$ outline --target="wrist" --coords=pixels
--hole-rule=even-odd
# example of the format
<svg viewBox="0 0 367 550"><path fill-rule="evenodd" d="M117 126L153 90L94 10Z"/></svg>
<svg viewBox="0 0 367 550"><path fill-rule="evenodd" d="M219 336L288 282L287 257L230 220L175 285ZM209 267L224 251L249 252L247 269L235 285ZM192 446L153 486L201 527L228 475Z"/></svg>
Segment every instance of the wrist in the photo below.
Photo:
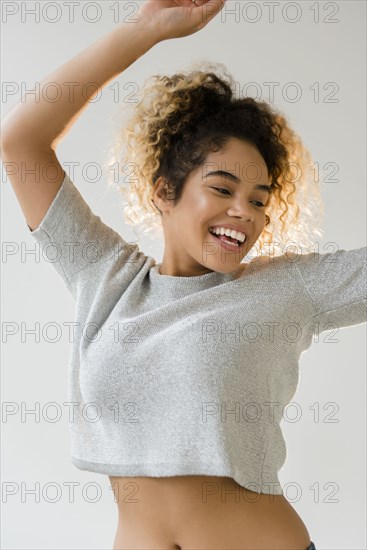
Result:
<svg viewBox="0 0 367 550"><path fill-rule="evenodd" d="M125 21L121 26L131 32L132 36L137 37L143 42L147 49L151 48L162 40L161 34L159 30L153 20L149 15L145 14L140 10L137 14L135 14L131 21Z"/></svg>
<svg viewBox="0 0 367 550"><path fill-rule="evenodd" d="M148 22L140 20L141 21L125 21L115 28L109 38L112 44L113 55L118 59L118 64L117 72L121 72L150 50L159 40L158 35L152 31Z"/></svg>

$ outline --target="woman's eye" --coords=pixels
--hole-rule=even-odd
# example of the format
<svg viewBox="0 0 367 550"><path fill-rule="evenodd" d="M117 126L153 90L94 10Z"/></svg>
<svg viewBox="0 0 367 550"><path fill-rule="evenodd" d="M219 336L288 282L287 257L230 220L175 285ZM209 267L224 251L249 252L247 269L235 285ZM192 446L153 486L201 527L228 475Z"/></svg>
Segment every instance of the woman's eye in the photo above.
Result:
<svg viewBox="0 0 367 550"><path fill-rule="evenodd" d="M228 190L223 188L219 188L213 187L213 189L218 190L220 192L224 191L225 193L229 193L229 191ZM252 202L257 203L257 206L261 207L265 207L265 204L264 204L259 201L254 201Z"/></svg>
<svg viewBox="0 0 367 550"><path fill-rule="evenodd" d="M224 191L228 193L229 193L228 190L227 190L223 188L217 188L213 187L213 189L215 189L219 191Z"/></svg>

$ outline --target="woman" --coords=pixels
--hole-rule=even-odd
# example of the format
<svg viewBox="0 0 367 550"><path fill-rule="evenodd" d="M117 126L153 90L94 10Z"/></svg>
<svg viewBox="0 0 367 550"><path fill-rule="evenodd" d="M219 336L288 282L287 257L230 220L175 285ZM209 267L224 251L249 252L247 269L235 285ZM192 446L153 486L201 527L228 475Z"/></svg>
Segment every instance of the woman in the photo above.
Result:
<svg viewBox="0 0 367 550"><path fill-rule="evenodd" d="M90 98L82 95L90 81L103 87L159 41L191 35L205 26L223 7L222 0L145 0L135 24L123 24L58 69L41 83L57 82L63 92L57 103L27 99L8 114L2 128L2 161L37 169L8 174L32 235L47 250L51 242L58 252L54 265L76 301L76 328L69 373L69 400L75 404L70 428L73 464L78 468L109 475L120 517L113 549L227 549L315 550L305 524L282 493L277 474L287 457L280 426L282 408L290 401L297 387L299 355L310 346L315 331L330 329L330 323L346 327L366 321L364 285L366 248L320 255L297 253L258 255L251 262L241 263L250 250L272 243L275 235L298 236L297 244L304 243L298 197L318 199L317 190L304 174L294 180L299 168L305 169L309 158L305 148L281 115L253 99L235 100L229 82L210 71L155 78L126 129L129 153L139 177L131 181L130 201L138 200L144 215L155 214L164 229L165 251L160 265L106 225L92 212L54 154L57 144ZM64 83L78 82L72 101Z"/></svg>

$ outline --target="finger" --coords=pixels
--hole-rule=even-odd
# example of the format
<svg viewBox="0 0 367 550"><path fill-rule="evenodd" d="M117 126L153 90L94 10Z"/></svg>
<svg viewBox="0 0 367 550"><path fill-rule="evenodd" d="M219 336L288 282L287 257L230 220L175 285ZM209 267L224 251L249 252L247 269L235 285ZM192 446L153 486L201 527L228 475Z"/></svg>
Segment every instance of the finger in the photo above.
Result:
<svg viewBox="0 0 367 550"><path fill-rule="evenodd" d="M223 7L227 0L195 0L196 4L197 4L200 6L204 6L207 4L215 7L213 8L215 9L219 9L222 7ZM192 0L191 0L192 2L194 1Z"/></svg>
<svg viewBox="0 0 367 550"><path fill-rule="evenodd" d="M209 7L213 7L213 5L215 10L218 3L218 1L219 1L219 4L224 4L225 2L225 0L195 0L190 0L192 7L202 7L208 4L212 5Z"/></svg>
<svg viewBox="0 0 367 550"><path fill-rule="evenodd" d="M204 14L206 14L209 18L213 13L213 16L217 13L223 8L226 1L227 0L195 0L195 3L193 3L193 6L201 7Z"/></svg>
<svg viewBox="0 0 367 550"><path fill-rule="evenodd" d="M201 9L205 23L209 22L212 19L218 14L220 10L224 7L226 0L195 0L197 3L192 5L197 5L201 4Z"/></svg>

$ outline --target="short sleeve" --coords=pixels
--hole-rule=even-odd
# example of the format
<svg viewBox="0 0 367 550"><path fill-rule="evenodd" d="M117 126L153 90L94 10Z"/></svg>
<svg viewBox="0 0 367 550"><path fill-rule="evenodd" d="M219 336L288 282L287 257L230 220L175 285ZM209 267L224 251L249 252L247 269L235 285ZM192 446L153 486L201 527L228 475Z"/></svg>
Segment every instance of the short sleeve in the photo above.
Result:
<svg viewBox="0 0 367 550"><path fill-rule="evenodd" d="M83 280L93 279L96 268L100 270L101 265L116 262L119 266L124 265L132 272L138 270L145 257L140 251L137 244L127 242L115 231L103 222L100 217L95 215L65 171L64 179L60 188L39 226L34 231L27 225L31 236L41 245L40 250L41 258L52 264L73 294L80 275L83 274Z"/></svg>
<svg viewBox="0 0 367 550"><path fill-rule="evenodd" d="M315 313L313 319L320 322L319 332L332 329L332 325L340 328L367 322L367 275L366 271L367 257L367 248L363 247L349 251L342 249L332 253L321 254L315 253L298 256L298 260L294 264L301 278L302 284L312 303Z"/></svg>

